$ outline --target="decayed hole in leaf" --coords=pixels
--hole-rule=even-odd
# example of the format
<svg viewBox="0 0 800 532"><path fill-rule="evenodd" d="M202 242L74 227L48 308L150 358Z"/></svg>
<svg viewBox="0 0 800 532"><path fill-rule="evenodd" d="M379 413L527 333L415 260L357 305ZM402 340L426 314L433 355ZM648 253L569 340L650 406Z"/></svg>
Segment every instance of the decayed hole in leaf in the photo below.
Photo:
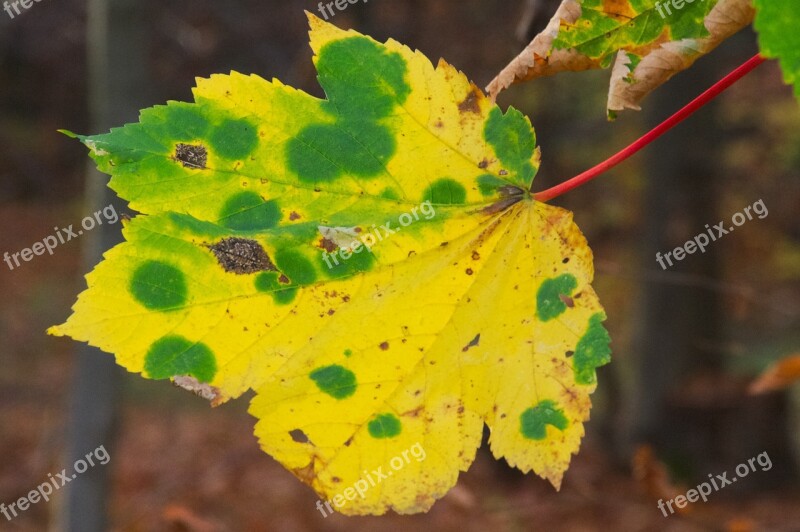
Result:
<svg viewBox="0 0 800 532"><path fill-rule="evenodd" d="M207 151L205 147L201 145L192 145L180 143L176 146L175 157L184 167L202 169L206 168L207 158Z"/></svg>
<svg viewBox="0 0 800 532"><path fill-rule="evenodd" d="M277 271L276 267L261 245L254 240L235 237L228 237L209 247L214 254L220 264L226 271L237 274L249 274L264 271Z"/></svg>

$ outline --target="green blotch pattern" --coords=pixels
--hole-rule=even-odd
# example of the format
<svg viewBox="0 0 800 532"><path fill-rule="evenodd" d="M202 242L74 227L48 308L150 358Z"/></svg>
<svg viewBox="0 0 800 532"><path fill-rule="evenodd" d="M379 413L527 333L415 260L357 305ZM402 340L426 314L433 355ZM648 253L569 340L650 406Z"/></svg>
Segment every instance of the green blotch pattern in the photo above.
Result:
<svg viewBox="0 0 800 532"><path fill-rule="evenodd" d="M189 375L204 383L212 381L217 371L216 359L212 351L204 344L200 342L192 342L179 335L168 335L154 342L148 351L145 360L145 371L152 379L162 379L177 376Z"/></svg>
<svg viewBox="0 0 800 532"><path fill-rule="evenodd" d="M131 295L137 301L149 310L164 311L180 307L186 303L188 295L188 289L184 273L176 267L161 261L150 260L143 263L137 267L132 276L129 287Z"/></svg>
<svg viewBox="0 0 800 532"><path fill-rule="evenodd" d="M214 154L220 157L232 160L241 159L245 158L253 152L257 146L258 140L257 128L247 120L241 119L227 119L222 122L213 128L209 137L209 142Z"/></svg>
<svg viewBox="0 0 800 532"><path fill-rule="evenodd" d="M303 255L299 252L288 248L279 249L275 254L275 263L279 270L287 276L293 284L300 285L307 285L315 282L317 278L317 274L311 262Z"/></svg>
<svg viewBox="0 0 800 532"><path fill-rule="evenodd" d="M220 225L235 230L251 231L269 229L277 226L281 216L281 212L277 202L273 200L265 201L260 195L253 191L242 191L229 198L224 205L220 213Z"/></svg>
<svg viewBox="0 0 800 532"><path fill-rule="evenodd" d="M379 439L396 437L400 434L402 426L400 421L395 415L388 413L378 415L368 423L368 431L373 438Z"/></svg>
<svg viewBox="0 0 800 532"><path fill-rule="evenodd" d="M395 152L396 144L394 137L387 127L364 122L353 128L345 128L338 124L323 124L307 126L286 143L286 158L287 166L302 182L315 183L328 182L349 175L361 177L369 177L384 172L386 163Z"/></svg>
<svg viewBox="0 0 800 532"><path fill-rule="evenodd" d="M270 293L273 297L276 304L281 305L285 305L291 303L296 297L298 288L278 282L279 274L275 272L262 272L256 276L254 283L257 290L261 292Z"/></svg>
<svg viewBox="0 0 800 532"><path fill-rule="evenodd" d="M339 365L330 365L316 369L309 374L310 377L321 391L338 400L344 399L353 395L357 388L357 383L355 374L350 370Z"/></svg>
<svg viewBox="0 0 800 532"><path fill-rule="evenodd" d="M505 115L498 107L493 107L484 127L484 137L486 141L494 150L504 168L513 174L509 178L519 184L529 188L536 171L531 161L534 153L536 140L532 127L527 117L513 107L509 107Z"/></svg>
<svg viewBox="0 0 800 532"><path fill-rule="evenodd" d="M344 354L346 357L350 357L352 354L352 350L350 349L346 349L344 350Z"/></svg>
<svg viewBox="0 0 800 532"><path fill-rule="evenodd" d="M380 197L391 200L401 200L401 194L397 191L391 188L386 188L380 193Z"/></svg>
<svg viewBox="0 0 800 532"><path fill-rule="evenodd" d="M602 323L605 316L601 313L596 313L590 317L588 328L577 344L573 358L573 369L576 383L587 385L596 383L596 368L610 362L610 338Z"/></svg>
<svg viewBox="0 0 800 532"><path fill-rule="evenodd" d="M461 184L454 180L449 178L443 178L437 180L427 187L423 195L422 201L429 201L433 204L464 204L466 200L466 190Z"/></svg>
<svg viewBox="0 0 800 532"><path fill-rule="evenodd" d="M566 429L569 423L562 410L558 408L553 400L543 400L534 407L529 408L520 415L520 432L526 439L539 440L545 439L547 435L546 425L550 425L562 431Z"/></svg>
<svg viewBox="0 0 800 532"><path fill-rule="evenodd" d="M537 295L537 308L536 312L538 317L541 321L548 321L557 317L563 313L567 308L565 303L561 300L560 295L570 296L577 286L577 280L572 274L563 274L557 277L545 280L540 286Z"/></svg>
<svg viewBox="0 0 800 532"><path fill-rule="evenodd" d="M508 185L510 183L490 174L483 174L476 179L480 193L484 196L490 196L496 194L498 188Z"/></svg>
<svg viewBox="0 0 800 532"><path fill-rule="evenodd" d="M343 259L338 250L334 253L323 255L322 263L327 274L332 278L348 277L371 269L375 262L375 258L372 252L367 247L362 244L359 248L359 253L352 253L348 259Z"/></svg>
<svg viewBox="0 0 800 532"><path fill-rule="evenodd" d="M411 91L407 77L407 65L400 54L386 51L381 45L364 36L355 36L326 44L319 52L316 62L320 82L328 98L322 108L335 118L335 123L309 125L287 142L285 149L287 166L302 182L313 183L328 182L345 176L372 177L384 172L386 164L396 151L396 142L393 132L379 121L391 115L395 107L404 103Z"/></svg>
<svg viewBox="0 0 800 532"><path fill-rule="evenodd" d="M208 119L201 113L201 109L197 105L180 102L172 102L167 106L165 114L164 127L170 130L165 132L165 138L173 138L178 141L182 140L187 142L191 142L197 139L201 139L206 136L210 127Z"/></svg>
<svg viewBox="0 0 800 532"><path fill-rule="evenodd" d="M407 79L407 65L400 54L388 51L382 46L365 36L355 36L327 43L320 51L316 61L316 67L319 74L319 80L335 110L339 116L362 117L374 120L388 116L396 105L402 105L412 91Z"/></svg>

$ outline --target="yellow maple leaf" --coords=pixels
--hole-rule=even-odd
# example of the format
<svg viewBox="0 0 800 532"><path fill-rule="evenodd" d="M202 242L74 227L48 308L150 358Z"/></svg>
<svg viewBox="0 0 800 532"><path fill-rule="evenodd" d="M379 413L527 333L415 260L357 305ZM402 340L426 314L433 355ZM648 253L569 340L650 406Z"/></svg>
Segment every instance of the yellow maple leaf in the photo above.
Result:
<svg viewBox="0 0 800 532"><path fill-rule="evenodd" d="M150 378L169 378L218 404L255 389L250 411L258 420L255 431L264 450L309 484L339 512L349 514L412 513L426 510L455 484L459 472L468 468L480 443L484 422L490 427L492 452L523 471L534 471L557 487L583 435L598 366L610 360L603 311L592 287L592 254L568 211L533 200L529 189L540 160L529 120L513 108L504 114L458 71L442 61L435 69L425 56L390 40L385 45L310 17L315 64L328 99L320 100L274 81L233 73L198 81L194 103L173 103L143 111L139 123L82 139L100 168L113 176L110 186L142 213L124 226L125 242L110 250L92 273L67 322L50 330L114 353L121 366Z"/></svg>

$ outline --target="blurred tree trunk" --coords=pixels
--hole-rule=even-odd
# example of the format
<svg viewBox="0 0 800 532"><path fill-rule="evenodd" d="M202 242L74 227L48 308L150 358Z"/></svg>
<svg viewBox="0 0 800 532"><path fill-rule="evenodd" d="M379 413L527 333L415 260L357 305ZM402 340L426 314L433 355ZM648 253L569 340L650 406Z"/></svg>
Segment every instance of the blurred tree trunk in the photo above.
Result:
<svg viewBox="0 0 800 532"><path fill-rule="evenodd" d="M107 498L110 472L115 463L112 447L116 418L124 372L116 365L114 357L82 344L77 353L76 371L73 380L66 464L70 466L103 444L112 457L109 465L93 467L70 483L58 529L73 532L101 532L109 529L107 522ZM87 45L89 80L89 108L92 114L92 132L105 131L111 127L136 120L139 109L146 104L145 32L142 4L133 0L89 0L87 7ZM101 261L103 252L121 241L120 224L104 224L85 236L84 271L89 271ZM120 214L125 206L107 186L108 176L99 173L91 162L87 172L86 195L86 212L95 212L111 203Z"/></svg>
<svg viewBox="0 0 800 532"><path fill-rule="evenodd" d="M698 477L727 468L765 451L774 459L787 456L785 410L781 397L752 398L745 394L746 381L729 373L726 367L725 316L720 292L696 285L675 282L646 282L643 290L642 311L636 350L639 355L636 388L631 407L629 443L650 443L679 475ZM726 220L726 228L732 214L719 209L718 199L725 191L722 159L725 135L718 122L719 103L712 102L651 146L648 151L642 260L644 269L661 273L655 254L672 251L719 221ZM714 53L716 57L702 59L687 72L679 75L649 97L644 108L651 126L664 119L719 79L755 50L752 34L742 33ZM721 279L719 259L725 239L710 243L705 253L696 252L667 267L667 272L686 274L709 280Z"/></svg>
<svg viewBox="0 0 800 532"><path fill-rule="evenodd" d="M708 427L689 427L686 420L670 419L668 403L677 386L696 371L716 371L721 367L717 353L706 351L703 346L717 344L720 338L719 303L716 293L692 286L646 281L643 292L643 321L638 342L639 360L637 390L633 405L633 439L638 442L648 442L669 453L700 456L707 453L686 447L688 437L707 439L694 430L705 431ZM716 184L719 179L717 162L720 135L715 120L717 102L711 102L685 122L654 143L647 152L643 257L644 269L662 271L656 260L656 253L665 254L704 230L705 224L717 219ZM643 107L650 127L661 121L708 87L717 79L718 70L702 60L693 66L691 72L678 75L664 87L654 92ZM719 278L717 251L711 245L706 253L689 255L672 266L666 263L668 272L689 273L712 279Z"/></svg>

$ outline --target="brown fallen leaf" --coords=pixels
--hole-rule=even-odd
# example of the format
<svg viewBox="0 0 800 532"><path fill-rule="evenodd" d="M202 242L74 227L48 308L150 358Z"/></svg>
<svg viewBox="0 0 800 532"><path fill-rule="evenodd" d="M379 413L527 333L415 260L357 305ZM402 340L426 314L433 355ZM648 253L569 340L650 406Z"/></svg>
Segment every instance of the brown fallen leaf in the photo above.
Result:
<svg viewBox="0 0 800 532"><path fill-rule="evenodd" d="M752 395L761 394L781 389L787 387L800 379L800 352L789 356L778 361L770 366L758 377L751 383L748 389L748 393Z"/></svg>

